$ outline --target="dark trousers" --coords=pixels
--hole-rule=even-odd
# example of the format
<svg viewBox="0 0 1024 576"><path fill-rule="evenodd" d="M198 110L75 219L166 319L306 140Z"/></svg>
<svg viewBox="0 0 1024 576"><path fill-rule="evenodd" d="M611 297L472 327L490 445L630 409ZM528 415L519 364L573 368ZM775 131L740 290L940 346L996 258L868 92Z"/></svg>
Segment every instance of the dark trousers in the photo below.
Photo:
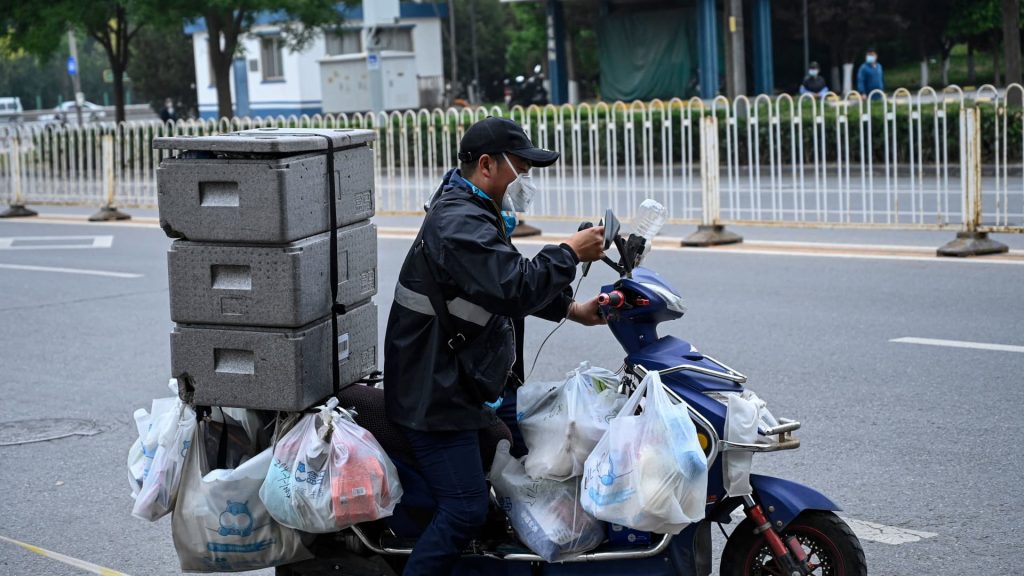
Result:
<svg viewBox="0 0 1024 576"><path fill-rule="evenodd" d="M437 504L437 509L432 520L417 542L403 572L405 576L441 576L450 574L461 553L472 538L478 535L485 523L488 510L489 494L480 454L479 431L425 432L402 428L412 447L424 477Z"/></svg>

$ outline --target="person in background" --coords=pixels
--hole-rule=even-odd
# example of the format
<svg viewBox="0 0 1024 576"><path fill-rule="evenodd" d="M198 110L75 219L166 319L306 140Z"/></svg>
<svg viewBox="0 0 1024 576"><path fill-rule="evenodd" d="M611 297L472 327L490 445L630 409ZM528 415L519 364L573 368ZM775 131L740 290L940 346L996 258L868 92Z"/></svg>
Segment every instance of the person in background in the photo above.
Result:
<svg viewBox="0 0 1024 576"><path fill-rule="evenodd" d="M860 67L857 74L857 90L862 96L866 96L874 90L885 91L882 65L878 61L877 53L873 50L869 50L866 54L865 61ZM876 99L880 98L880 94L876 94L871 98Z"/></svg>
<svg viewBox="0 0 1024 576"><path fill-rule="evenodd" d="M820 69L817 62L812 61L809 65L807 74L800 86L799 94L811 94L823 98L826 96L829 90L826 81L820 75Z"/></svg>
<svg viewBox="0 0 1024 576"><path fill-rule="evenodd" d="M169 98L165 98L165 107L160 112L160 117L162 122L175 122L180 118L175 108L173 99Z"/></svg>

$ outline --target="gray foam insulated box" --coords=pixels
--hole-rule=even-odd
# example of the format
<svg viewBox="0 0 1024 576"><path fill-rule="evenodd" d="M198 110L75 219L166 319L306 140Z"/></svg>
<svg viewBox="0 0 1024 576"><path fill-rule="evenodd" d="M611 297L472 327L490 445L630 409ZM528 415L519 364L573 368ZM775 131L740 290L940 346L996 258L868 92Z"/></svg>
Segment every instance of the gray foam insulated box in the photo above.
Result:
<svg viewBox="0 0 1024 576"><path fill-rule="evenodd" d="M176 323L262 326L267 327L300 327L330 313L330 232L321 234L282 245L237 245L183 241L174 241L168 252L168 264L171 319ZM337 230L338 304L345 307L370 299L377 292L377 246L376 227L367 221Z"/></svg>
<svg viewBox="0 0 1024 576"><path fill-rule="evenodd" d="M171 334L171 353L172 375L194 386L194 402L198 405L286 411L304 410L333 393L330 368L331 344L331 325L328 316L296 330L243 327L176 325ZM338 317L338 365L341 387L352 384L377 369L377 306L371 300Z"/></svg>
<svg viewBox="0 0 1024 576"><path fill-rule="evenodd" d="M243 243L286 243L327 231L330 227L326 153L328 136L335 147L334 170L337 227L372 218L375 209L373 155L371 146L376 134L370 130L257 129L215 136L199 137L183 136L154 138L153 148L180 151L177 156L164 159L157 170L158 206L161 226L169 237L192 240Z"/></svg>

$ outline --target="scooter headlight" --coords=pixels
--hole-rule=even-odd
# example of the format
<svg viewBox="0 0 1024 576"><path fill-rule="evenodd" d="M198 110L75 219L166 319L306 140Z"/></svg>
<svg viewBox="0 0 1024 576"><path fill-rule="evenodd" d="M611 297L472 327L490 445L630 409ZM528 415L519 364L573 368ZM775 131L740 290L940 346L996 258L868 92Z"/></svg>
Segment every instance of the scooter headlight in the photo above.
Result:
<svg viewBox="0 0 1024 576"><path fill-rule="evenodd" d="M684 315L687 309L681 297L675 294L661 286L650 283L641 283L641 285L653 292L659 297L665 301L669 310L677 312Z"/></svg>

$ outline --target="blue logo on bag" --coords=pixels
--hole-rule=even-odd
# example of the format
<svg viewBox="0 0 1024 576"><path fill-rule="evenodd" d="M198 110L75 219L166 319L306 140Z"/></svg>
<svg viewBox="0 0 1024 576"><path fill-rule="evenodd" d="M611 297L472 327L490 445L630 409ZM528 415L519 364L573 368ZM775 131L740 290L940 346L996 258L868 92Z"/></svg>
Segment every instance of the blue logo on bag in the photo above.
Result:
<svg viewBox="0 0 1024 576"><path fill-rule="evenodd" d="M233 502L228 500L226 509L220 514L219 519L220 527L217 532L222 536L233 535L243 537L247 537L251 535L254 529L252 516L247 506L248 502Z"/></svg>
<svg viewBox="0 0 1024 576"><path fill-rule="evenodd" d="M190 446L192 441L190 440L185 440L182 445L182 448L180 452L180 456L184 458Z"/></svg>
<svg viewBox="0 0 1024 576"><path fill-rule="evenodd" d="M303 483L307 483L314 486L323 482L326 475L326 473L313 470L307 470L306 466L304 462L299 462L294 477L296 482Z"/></svg>

